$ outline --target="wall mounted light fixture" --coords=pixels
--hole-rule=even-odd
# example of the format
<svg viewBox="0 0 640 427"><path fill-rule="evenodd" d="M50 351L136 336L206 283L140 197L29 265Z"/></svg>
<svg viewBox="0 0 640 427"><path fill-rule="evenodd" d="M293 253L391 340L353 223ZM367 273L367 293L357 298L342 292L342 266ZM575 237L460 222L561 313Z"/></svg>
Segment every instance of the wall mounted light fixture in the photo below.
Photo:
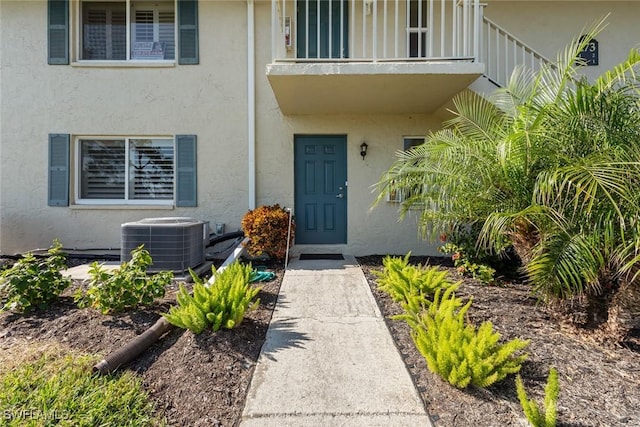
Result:
<svg viewBox="0 0 640 427"><path fill-rule="evenodd" d="M363 141L361 145L360 146L360 155L361 155L363 160L364 160L367 154L367 151L368 147L367 143Z"/></svg>
<svg viewBox="0 0 640 427"><path fill-rule="evenodd" d="M369 15L371 14L371 9L373 1L374 0L364 0L366 14Z"/></svg>

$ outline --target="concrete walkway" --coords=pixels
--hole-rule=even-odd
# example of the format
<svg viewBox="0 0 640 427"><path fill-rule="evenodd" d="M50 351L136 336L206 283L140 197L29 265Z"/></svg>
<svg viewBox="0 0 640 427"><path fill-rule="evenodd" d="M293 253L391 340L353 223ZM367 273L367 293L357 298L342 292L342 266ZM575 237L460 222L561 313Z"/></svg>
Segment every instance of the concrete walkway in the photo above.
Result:
<svg viewBox="0 0 640 427"><path fill-rule="evenodd" d="M241 422L241 427L326 426L383 427L432 426L418 393L388 331L364 276L354 257L345 256L345 261L291 261L284 276L278 300L250 387Z"/></svg>

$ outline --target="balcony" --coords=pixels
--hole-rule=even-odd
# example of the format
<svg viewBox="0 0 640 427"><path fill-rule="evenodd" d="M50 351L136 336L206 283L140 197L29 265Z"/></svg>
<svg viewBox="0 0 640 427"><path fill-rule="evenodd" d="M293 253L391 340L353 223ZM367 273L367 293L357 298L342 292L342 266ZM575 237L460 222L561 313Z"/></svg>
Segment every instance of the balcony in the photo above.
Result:
<svg viewBox="0 0 640 427"><path fill-rule="evenodd" d="M436 110L484 73L484 65L478 61L481 45L482 9L479 0L272 0L272 61L267 67L267 75L282 112L287 115L306 114L379 114L429 113Z"/></svg>

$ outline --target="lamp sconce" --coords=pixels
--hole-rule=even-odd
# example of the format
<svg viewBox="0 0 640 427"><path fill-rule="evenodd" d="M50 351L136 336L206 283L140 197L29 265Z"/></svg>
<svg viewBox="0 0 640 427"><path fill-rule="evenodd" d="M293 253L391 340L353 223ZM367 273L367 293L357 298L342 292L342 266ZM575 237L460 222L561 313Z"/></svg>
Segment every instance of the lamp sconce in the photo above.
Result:
<svg viewBox="0 0 640 427"><path fill-rule="evenodd" d="M364 140L360 146L360 155L361 155L363 160L364 160L367 154L368 145Z"/></svg>
<svg viewBox="0 0 640 427"><path fill-rule="evenodd" d="M366 15L370 15L371 13L371 9L373 1L374 0L364 0Z"/></svg>

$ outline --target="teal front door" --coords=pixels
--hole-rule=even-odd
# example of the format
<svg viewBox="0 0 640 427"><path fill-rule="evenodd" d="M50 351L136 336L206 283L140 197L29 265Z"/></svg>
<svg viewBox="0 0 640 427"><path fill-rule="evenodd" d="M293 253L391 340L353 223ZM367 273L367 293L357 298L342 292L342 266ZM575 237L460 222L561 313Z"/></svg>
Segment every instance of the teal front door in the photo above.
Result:
<svg viewBox="0 0 640 427"><path fill-rule="evenodd" d="M343 135L339 136L316 135L310 136L295 136L294 145L295 198L296 238L296 244L339 244L347 242L347 172L346 153L347 137Z"/></svg>

